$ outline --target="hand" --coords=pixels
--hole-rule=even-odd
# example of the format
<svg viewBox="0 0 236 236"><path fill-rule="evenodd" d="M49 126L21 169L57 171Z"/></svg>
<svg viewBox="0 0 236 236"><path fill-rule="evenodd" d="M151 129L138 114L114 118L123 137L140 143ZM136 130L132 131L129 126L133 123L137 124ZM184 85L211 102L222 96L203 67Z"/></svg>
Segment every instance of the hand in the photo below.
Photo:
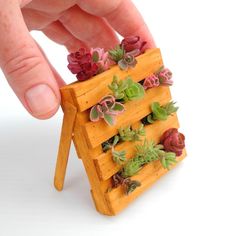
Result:
<svg viewBox="0 0 236 236"><path fill-rule="evenodd" d="M26 109L35 117L41 119L46 119L55 114L59 107L60 103L60 98L59 87L63 85L63 81L55 70L47 60L41 49L29 34L29 30L40 30L46 34L49 38L58 43L65 45L69 51L75 51L81 47L103 47L108 49L119 43L115 31L124 37L132 35L138 35L148 42L149 46L153 47L154 43L151 35L140 14L130 0L32 0L0 0L0 65L10 85Z"/></svg>

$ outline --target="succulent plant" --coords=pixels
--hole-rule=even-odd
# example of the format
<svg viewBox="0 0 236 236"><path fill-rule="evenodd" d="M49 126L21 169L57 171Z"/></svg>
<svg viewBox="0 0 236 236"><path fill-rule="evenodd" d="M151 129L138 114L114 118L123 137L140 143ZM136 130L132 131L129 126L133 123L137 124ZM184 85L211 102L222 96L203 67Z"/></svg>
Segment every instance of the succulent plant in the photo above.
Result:
<svg viewBox="0 0 236 236"><path fill-rule="evenodd" d="M136 188L141 186L141 182L140 182L136 180L131 180L130 178L126 178L123 184L125 193L127 195L131 194Z"/></svg>
<svg viewBox="0 0 236 236"><path fill-rule="evenodd" d="M108 52L105 52L103 48L93 48L90 50L90 54L91 52L93 62L98 66L98 73L100 73L109 69L111 64L110 59L109 61L109 56Z"/></svg>
<svg viewBox="0 0 236 236"><path fill-rule="evenodd" d="M145 124L149 124L153 123L158 120L166 120L168 117L170 115L178 110L178 107L175 106L175 102L172 102L172 101L162 106L157 102L152 103L151 106L152 113L143 119L142 122L143 120Z"/></svg>
<svg viewBox="0 0 236 236"><path fill-rule="evenodd" d="M85 48L82 48L77 52L69 54L67 58L69 63L68 65L68 69L74 74L76 74L76 76L79 81L83 81L88 79L97 74L99 69L98 65L97 64L93 62L91 53L86 50Z"/></svg>
<svg viewBox="0 0 236 236"><path fill-rule="evenodd" d="M156 145L153 141L149 141L149 142L145 140L143 144L144 145L137 145L136 148L136 153L134 158L128 160L121 170L121 175L123 178L127 178L132 176L138 173L142 168L145 164L158 160L160 160L161 163L164 168L169 169L171 164L172 164L176 162L176 154L173 152L167 152L163 150L164 146L160 144Z"/></svg>
<svg viewBox="0 0 236 236"><path fill-rule="evenodd" d="M144 83L143 81L143 86L145 90L150 88L157 87L160 85L159 78L154 74L151 75L145 78Z"/></svg>
<svg viewBox="0 0 236 236"><path fill-rule="evenodd" d="M111 84L111 85L108 86L109 88L113 93L116 99L122 100L122 101L126 102L130 100L134 100L142 98L145 94L145 91L142 85L138 83L133 81L131 77L126 77L126 79L125 80L121 80L119 81L117 76L115 75Z"/></svg>
<svg viewBox="0 0 236 236"><path fill-rule="evenodd" d="M161 85L164 85L169 86L173 85L172 74L172 73L169 69L165 68L161 68L159 72L157 72L157 75L159 79Z"/></svg>
<svg viewBox="0 0 236 236"><path fill-rule="evenodd" d="M182 152L185 146L185 137L182 133L178 132L178 129L174 128L172 128L165 131L160 140L160 143L163 144L165 150L171 152L175 153L177 157L178 156L182 155Z"/></svg>
<svg viewBox="0 0 236 236"><path fill-rule="evenodd" d="M114 147L112 147L112 153L113 161L119 165L121 165L125 163L126 161L126 152L125 150L119 151L114 150Z"/></svg>
<svg viewBox="0 0 236 236"><path fill-rule="evenodd" d="M92 107L90 111L90 120L94 122L99 121L97 120L104 119L108 125L114 125L115 121L115 116L120 114L124 112L125 109L123 104L118 102L116 102L115 97L111 96L113 95L109 95L104 97L103 97L98 104Z"/></svg>
<svg viewBox="0 0 236 236"><path fill-rule="evenodd" d="M122 127L118 129L119 133L108 140L102 143L102 148L103 152L105 152L115 147L119 142L130 141L139 141L141 140L140 136L145 136L145 132L144 125L141 124L139 128L135 129L132 129L131 126L128 126L124 128Z"/></svg>
<svg viewBox="0 0 236 236"><path fill-rule="evenodd" d="M132 129L131 126L125 127L124 129L123 127L119 128L119 137L121 141L139 141L141 140L140 136L145 136L145 131L144 126L142 123L138 129Z"/></svg>
<svg viewBox="0 0 236 236"><path fill-rule="evenodd" d="M122 60L125 54L125 51L123 47L119 45L117 46L113 49L108 52L109 54L110 59L115 62L117 63L121 60Z"/></svg>
<svg viewBox="0 0 236 236"><path fill-rule="evenodd" d="M142 41L140 37L138 36L129 36L131 37L127 37L123 39L121 43L121 47L124 48L125 52L131 52L135 50L138 51L137 55L135 56L137 56L144 52L144 46L145 46L147 42L146 41Z"/></svg>
<svg viewBox="0 0 236 236"><path fill-rule="evenodd" d="M132 180L129 178L124 178L122 177L120 172L119 172L114 175L113 174L112 181L112 188L116 188L121 185L122 186L123 186L125 194L128 195L134 191L137 187L141 186L141 184L140 182L136 180Z"/></svg>
<svg viewBox="0 0 236 236"><path fill-rule="evenodd" d="M118 66L119 66L121 70L126 70L130 68L134 68L136 66L137 62L137 60L136 60L134 55L131 53L125 53L124 57L120 60L118 62Z"/></svg>

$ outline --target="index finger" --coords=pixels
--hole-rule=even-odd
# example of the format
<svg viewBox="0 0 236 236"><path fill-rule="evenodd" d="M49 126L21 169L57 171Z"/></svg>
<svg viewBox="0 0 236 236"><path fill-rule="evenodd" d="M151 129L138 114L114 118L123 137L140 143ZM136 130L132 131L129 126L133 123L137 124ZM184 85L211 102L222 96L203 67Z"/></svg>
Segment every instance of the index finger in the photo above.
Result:
<svg viewBox="0 0 236 236"><path fill-rule="evenodd" d="M124 37L131 36L140 36L143 40L147 41L147 47L151 48L156 47L152 36L143 18L140 13L132 2L131 0L116 0L112 1L108 0L87 0L86 2L82 0L78 0L78 3L81 8L91 14L99 16L104 17L112 27L117 32Z"/></svg>

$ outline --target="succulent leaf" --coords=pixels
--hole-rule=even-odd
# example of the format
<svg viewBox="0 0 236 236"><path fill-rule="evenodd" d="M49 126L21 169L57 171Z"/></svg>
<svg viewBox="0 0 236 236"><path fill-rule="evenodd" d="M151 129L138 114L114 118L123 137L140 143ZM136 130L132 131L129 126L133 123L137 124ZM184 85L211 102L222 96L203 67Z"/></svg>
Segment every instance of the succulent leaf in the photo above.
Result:
<svg viewBox="0 0 236 236"><path fill-rule="evenodd" d="M104 115L104 119L108 125L112 126L113 124L114 126L115 120L113 115L110 115L106 113Z"/></svg>
<svg viewBox="0 0 236 236"><path fill-rule="evenodd" d="M96 106L92 107L92 108L90 112L90 120L94 122L98 121L99 119L99 112L97 111L97 107Z"/></svg>

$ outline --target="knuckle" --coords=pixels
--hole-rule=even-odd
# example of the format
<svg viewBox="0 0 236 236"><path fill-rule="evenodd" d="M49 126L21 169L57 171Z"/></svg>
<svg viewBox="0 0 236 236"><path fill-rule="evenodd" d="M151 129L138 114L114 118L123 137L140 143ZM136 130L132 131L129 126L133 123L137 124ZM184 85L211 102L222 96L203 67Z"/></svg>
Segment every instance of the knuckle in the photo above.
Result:
<svg viewBox="0 0 236 236"><path fill-rule="evenodd" d="M3 66L3 70L6 75L11 79L12 78L20 78L26 74L30 72L35 68L43 64L43 59L41 55L38 55L38 53L35 48L35 47L26 46L22 46L21 48L14 51L10 57Z"/></svg>

